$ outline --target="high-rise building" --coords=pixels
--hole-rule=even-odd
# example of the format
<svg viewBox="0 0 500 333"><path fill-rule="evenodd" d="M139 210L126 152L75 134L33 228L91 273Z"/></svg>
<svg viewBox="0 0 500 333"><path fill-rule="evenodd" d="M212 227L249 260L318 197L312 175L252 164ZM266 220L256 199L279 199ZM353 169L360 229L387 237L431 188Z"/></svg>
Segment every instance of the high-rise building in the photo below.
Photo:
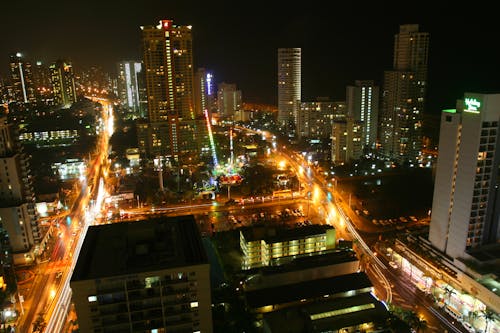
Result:
<svg viewBox="0 0 500 333"><path fill-rule="evenodd" d="M161 20L158 26L142 26L143 59L148 105L148 120L138 126L139 151L148 158L154 158L158 155L183 159L183 165L194 161L200 157L201 147L195 146L204 140L206 126L203 114L198 114L201 110L195 109L194 96L194 83L191 26L175 26L171 20ZM199 136L190 141L189 148L183 151L183 138L189 137L191 132ZM185 129L189 133L182 133Z"/></svg>
<svg viewBox="0 0 500 333"><path fill-rule="evenodd" d="M332 155L331 159L334 164L344 164L360 158L362 154L362 150L363 124L359 121L354 120L353 118L349 116L343 119L334 121L332 129L332 146L331 151Z"/></svg>
<svg viewBox="0 0 500 333"><path fill-rule="evenodd" d="M379 87L374 84L374 81L370 80L356 80L354 86L347 86L346 93L346 100L348 109L347 113L357 121L362 122L363 130L362 145L365 147L374 148L377 140L378 114L379 106Z"/></svg>
<svg viewBox="0 0 500 333"><path fill-rule="evenodd" d="M214 87L214 79L212 73L207 72L205 68L199 68L196 72L193 87L193 89L195 112L196 115L203 115L204 110L208 110L209 115L211 116L212 112L216 110L217 106L216 105L216 91Z"/></svg>
<svg viewBox="0 0 500 333"><path fill-rule="evenodd" d="M242 109L242 95L241 90L237 90L236 84L231 84L223 82L218 85L217 98L217 102L219 117L221 119L233 119L236 112Z"/></svg>
<svg viewBox="0 0 500 333"><path fill-rule="evenodd" d="M465 93L464 100L457 101L457 109L442 111L439 146L429 237L432 245L452 258L466 258L486 245L498 243L500 236L499 222L500 214L500 198L498 192L500 157L500 94Z"/></svg>
<svg viewBox="0 0 500 333"><path fill-rule="evenodd" d="M7 123L7 117L2 117L0 122L0 228L7 233L13 253L13 260L15 264L31 264L35 259L39 251L39 246L42 238L38 227L37 218L35 210L35 199L27 156L23 152L22 147L19 141L19 135L14 125Z"/></svg>
<svg viewBox="0 0 500 333"><path fill-rule="evenodd" d="M67 108L77 101L77 97L74 77L73 68L71 62L63 60L58 60L49 66L54 99L54 105L61 106Z"/></svg>
<svg viewBox="0 0 500 333"><path fill-rule="evenodd" d="M382 99L382 111L379 134L383 155L401 162L408 161L413 162L418 160L421 154L422 144L422 120L426 95L429 39L429 34L425 32L420 32L417 24L400 25L400 33L395 35L394 48L394 59L393 70L384 72L384 85Z"/></svg>
<svg viewBox="0 0 500 333"><path fill-rule="evenodd" d="M159 26L148 26L142 27L143 59L145 70L146 83L148 98L148 117L150 122L161 121L166 121L168 116L174 116L186 119L194 119L193 84L193 78L192 37L191 26L175 26L171 20L161 20Z"/></svg>
<svg viewBox="0 0 500 333"><path fill-rule="evenodd" d="M95 226L89 228L84 241L70 282L80 330L86 332L212 332L210 268L195 219L191 215Z"/></svg>
<svg viewBox="0 0 500 333"><path fill-rule="evenodd" d="M337 114L339 102L333 102L326 98L318 97L316 101L308 102L301 102L299 107L297 120L296 131L297 137L300 139L306 138L319 139L323 138L330 139L332 132L332 125L338 114Z"/></svg>
<svg viewBox="0 0 500 333"><path fill-rule="evenodd" d="M118 94L122 107L128 108L136 117L143 117L143 109L146 105L142 103L145 99L144 82L141 62L137 61L123 61L118 63Z"/></svg>
<svg viewBox="0 0 500 333"><path fill-rule="evenodd" d="M301 48L278 48L278 122L281 127L295 131L297 121L299 104L301 100Z"/></svg>
<svg viewBox="0 0 500 333"><path fill-rule="evenodd" d="M36 102L34 85L33 84L33 77L31 65L29 61L24 60L22 54L18 52L18 53L10 55L10 70L11 78L13 89L13 96L11 96L15 101L23 103L31 103Z"/></svg>
<svg viewBox="0 0 500 333"><path fill-rule="evenodd" d="M45 64L40 61L36 61L35 65L33 67L33 83L35 90L35 96L37 101L47 104L51 101L53 94L50 76L49 68Z"/></svg>

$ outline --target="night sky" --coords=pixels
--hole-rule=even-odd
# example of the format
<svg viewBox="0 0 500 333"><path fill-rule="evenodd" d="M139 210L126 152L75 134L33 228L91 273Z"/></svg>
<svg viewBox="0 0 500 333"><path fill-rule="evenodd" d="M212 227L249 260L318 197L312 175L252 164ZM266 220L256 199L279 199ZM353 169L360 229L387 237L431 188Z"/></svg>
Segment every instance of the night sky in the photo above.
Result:
<svg viewBox="0 0 500 333"><path fill-rule="evenodd" d="M420 30L430 33L428 112L436 113L445 108L454 107L456 99L462 97L465 91L500 93L500 18L495 21L493 8L476 1L466 7L453 2L429 5L423 1L400 1L396 7L386 1L370 1L367 7L364 1L341 1L349 4L338 5L336 1L305 1L298 9L290 8L292 1L175 1L120 1L116 0L64 1L2 1L2 17L0 21L0 37L1 53L0 72L4 77L8 71L9 53L20 51L30 59L50 62L60 57L71 59L75 68L97 65L114 74L116 61L140 58L140 25L157 25L159 19L173 19L175 25L193 25L194 68L203 67L213 71L217 82L235 83L242 92L244 101L277 104L277 48L282 47L302 47L302 99L306 101L319 96L327 96L334 100L345 100L345 85L353 84L355 79L372 79L380 85L384 70L392 68L394 35L399 32L399 24L420 24Z"/></svg>

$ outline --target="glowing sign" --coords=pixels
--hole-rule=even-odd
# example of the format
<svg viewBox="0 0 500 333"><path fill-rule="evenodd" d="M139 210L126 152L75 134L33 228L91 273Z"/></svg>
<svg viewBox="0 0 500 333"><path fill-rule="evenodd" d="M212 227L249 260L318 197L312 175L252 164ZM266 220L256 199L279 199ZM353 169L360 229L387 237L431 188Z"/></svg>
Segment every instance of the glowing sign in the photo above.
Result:
<svg viewBox="0 0 500 333"><path fill-rule="evenodd" d="M474 113L479 113L480 111L481 103L478 99L474 98L465 98L465 103L466 109L463 111Z"/></svg>
<svg viewBox="0 0 500 333"><path fill-rule="evenodd" d="M211 96L212 94L212 74L208 73L206 75L207 92L207 94Z"/></svg>
<svg viewBox="0 0 500 333"><path fill-rule="evenodd" d="M172 21L170 20L163 20L162 19L161 24L164 30L170 30L172 23Z"/></svg>

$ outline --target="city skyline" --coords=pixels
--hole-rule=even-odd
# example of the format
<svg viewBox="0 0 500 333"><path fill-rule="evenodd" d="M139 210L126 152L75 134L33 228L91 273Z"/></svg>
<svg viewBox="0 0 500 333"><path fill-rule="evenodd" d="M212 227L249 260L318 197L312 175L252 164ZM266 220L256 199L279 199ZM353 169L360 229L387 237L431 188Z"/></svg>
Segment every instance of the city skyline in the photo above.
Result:
<svg viewBox="0 0 500 333"><path fill-rule="evenodd" d="M318 2L311 2L296 9L291 7L273 8L258 2L247 8L237 8L224 4L198 4L194 2L179 4L162 4L154 0L131 9L113 1L98 3L90 0L83 5L66 6L56 0L49 5L33 2L30 6L13 3L6 4L9 15L2 21L3 31L12 31L0 37L4 52L0 72L3 78L7 77L9 53L21 51L32 61L40 60L49 63L60 57L69 57L75 68L96 65L114 74L118 61L141 59L140 38L140 26L171 18L176 24L193 26L193 54L195 68L203 67L214 72L216 81L234 83L241 89L244 101L277 104L277 48L300 47L302 51L302 97L307 102L318 96L327 96L335 100L344 100L346 86L353 84L355 80L373 80L381 86L384 71L391 68L393 60L393 41L400 24L418 24L430 34L428 105L427 112L437 114L443 109L453 107L456 99L461 97L465 91L492 93L500 90L500 83L494 79L500 73L499 50L491 41L495 32L494 21L489 19L489 13L477 4L477 14L466 15L466 9L453 7L446 4L432 5L421 4L411 10L389 6L374 6L342 4L328 10ZM46 14L59 19L49 21Z"/></svg>

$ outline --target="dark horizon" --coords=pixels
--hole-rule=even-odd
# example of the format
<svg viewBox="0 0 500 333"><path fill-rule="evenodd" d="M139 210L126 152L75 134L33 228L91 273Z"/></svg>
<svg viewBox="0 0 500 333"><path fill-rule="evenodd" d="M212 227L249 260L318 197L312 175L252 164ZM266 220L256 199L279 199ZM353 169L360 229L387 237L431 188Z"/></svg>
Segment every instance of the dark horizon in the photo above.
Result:
<svg viewBox="0 0 500 333"><path fill-rule="evenodd" d="M104 71L114 74L117 62L124 60L140 60L140 25L156 25L160 19L172 19L176 25L193 25L194 68L204 67L214 73L216 83L224 82L235 83L242 92L244 101L277 105L277 49L283 47L302 47L302 100L307 101L323 95L335 100L345 100L345 87L361 79L370 79L382 86L383 71L392 68L394 36L402 24L419 24L421 30L430 34L427 113L437 113L443 109L455 107L455 103L465 92L500 93L500 58L499 47L493 44L498 28L488 12L474 15L474 11L443 4L428 5L419 3L412 13L406 8L357 4L328 5L331 9L314 0L294 11L289 5L280 8L270 8L268 4L258 1L247 8L234 8L230 4L186 2L182 4L165 4L160 1L147 1L134 8L113 0L104 2L88 1L83 4L68 4L57 0L48 5L32 1L30 6L18 3L5 4L7 15L1 23L3 33L0 38L4 52L1 56L0 71L5 79L8 74L9 54L20 52L33 62L40 59L47 64L61 57L71 60L76 69L99 65Z"/></svg>

